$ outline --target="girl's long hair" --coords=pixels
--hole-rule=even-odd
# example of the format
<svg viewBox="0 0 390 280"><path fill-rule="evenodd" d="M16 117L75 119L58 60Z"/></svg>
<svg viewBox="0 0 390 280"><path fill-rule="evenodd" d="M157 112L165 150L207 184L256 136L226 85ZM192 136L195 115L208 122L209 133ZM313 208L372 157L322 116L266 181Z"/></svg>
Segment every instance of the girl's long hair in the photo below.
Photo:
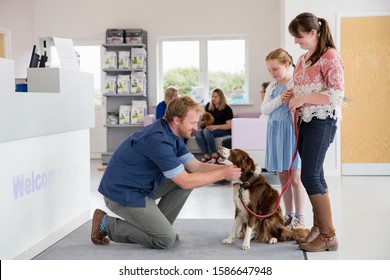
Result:
<svg viewBox="0 0 390 280"><path fill-rule="evenodd" d="M316 49L313 53L307 60L311 64L309 65L314 65L327 50L331 48L336 48L330 30L328 23L325 19L316 17L314 14L305 12L307 13L302 13L295 17L290 23L288 28L291 35L297 38L301 38L303 32L308 33L312 30L316 30L318 37L318 43Z"/></svg>

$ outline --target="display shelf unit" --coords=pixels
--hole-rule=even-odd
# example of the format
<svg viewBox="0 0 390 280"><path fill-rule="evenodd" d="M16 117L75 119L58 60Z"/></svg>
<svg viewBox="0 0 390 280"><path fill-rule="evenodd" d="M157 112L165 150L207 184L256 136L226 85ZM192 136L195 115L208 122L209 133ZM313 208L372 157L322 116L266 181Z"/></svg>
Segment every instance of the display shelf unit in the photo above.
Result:
<svg viewBox="0 0 390 280"><path fill-rule="evenodd" d="M121 93L103 94L106 105L106 123L104 126L107 133L107 148L106 152L102 153L102 164L107 165L116 148L131 134L143 127L143 124L107 124L108 115L109 113L118 112L121 105L132 105L132 100L144 100L148 105L148 75L147 32L143 30L143 44L102 44L102 46L107 51L132 51L133 48L138 48L143 47L146 51L145 67L142 70L138 69L121 69L107 68L102 70L104 76L130 75L133 72L144 72L146 76L146 82L144 90L142 93Z"/></svg>

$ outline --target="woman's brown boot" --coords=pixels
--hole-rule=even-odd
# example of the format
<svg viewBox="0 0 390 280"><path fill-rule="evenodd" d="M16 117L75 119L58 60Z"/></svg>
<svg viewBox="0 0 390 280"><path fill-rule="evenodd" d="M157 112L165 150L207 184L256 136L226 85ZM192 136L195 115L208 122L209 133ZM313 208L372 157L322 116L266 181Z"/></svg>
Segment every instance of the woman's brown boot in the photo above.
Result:
<svg viewBox="0 0 390 280"><path fill-rule="evenodd" d="M305 237L298 237L296 240L296 241L298 244L305 243L309 243L311 242L320 234L319 229L315 224L314 225L311 229L309 234Z"/></svg>
<svg viewBox="0 0 390 280"><path fill-rule="evenodd" d="M316 216L313 208L313 226L310 231L309 234L305 237L298 237L296 240L297 243L299 244L304 243L308 243L313 241L319 234L320 233L318 228L316 220Z"/></svg>
<svg viewBox="0 0 390 280"><path fill-rule="evenodd" d="M329 198L328 193L323 194L318 194L309 196L313 209L314 215L319 232L316 238L310 242L306 243L302 243L299 245L299 249L311 252L318 252L327 250L334 251L338 249L338 242L335 234L335 230L333 224L331 212L331 207Z"/></svg>
<svg viewBox="0 0 390 280"><path fill-rule="evenodd" d="M311 252L334 251L338 250L338 242L336 237L334 233L332 237L332 235L324 234L319 234L315 240L309 243L303 243L299 245L299 248L306 251Z"/></svg>

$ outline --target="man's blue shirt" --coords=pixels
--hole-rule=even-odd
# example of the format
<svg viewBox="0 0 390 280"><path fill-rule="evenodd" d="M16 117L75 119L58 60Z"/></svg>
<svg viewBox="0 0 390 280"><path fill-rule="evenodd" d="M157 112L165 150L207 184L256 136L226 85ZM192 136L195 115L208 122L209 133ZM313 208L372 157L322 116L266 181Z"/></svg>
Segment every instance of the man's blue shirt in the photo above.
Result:
<svg viewBox="0 0 390 280"><path fill-rule="evenodd" d="M185 166L193 157L184 143L183 138L175 135L168 124L163 118L154 123L141 129L130 136L119 145L108 164L99 186L99 192L111 200L123 205L133 207L145 207L145 196L153 198L153 190L159 188L164 178L173 178L183 171Z"/></svg>

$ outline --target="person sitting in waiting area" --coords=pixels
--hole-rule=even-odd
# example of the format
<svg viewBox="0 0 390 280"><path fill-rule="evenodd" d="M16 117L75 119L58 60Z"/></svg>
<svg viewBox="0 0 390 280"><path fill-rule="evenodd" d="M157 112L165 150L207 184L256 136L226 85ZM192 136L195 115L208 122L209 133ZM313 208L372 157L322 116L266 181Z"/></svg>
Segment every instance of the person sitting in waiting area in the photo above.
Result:
<svg viewBox="0 0 390 280"><path fill-rule="evenodd" d="M156 119L160 119L164 116L165 112L167 106L173 99L178 97L179 91L176 87L172 86L170 86L166 89L164 97L164 101L162 101L157 105L156 110Z"/></svg>
<svg viewBox="0 0 390 280"><path fill-rule="evenodd" d="M233 112L230 106L227 104L225 96L222 90L216 87L212 92L211 102L207 103L205 107L205 111L211 113L214 118L214 124L210 125L203 129L197 130L195 134L197 143L203 155L202 162L213 163L218 163L218 154L216 145L215 138L231 135L231 121L233 118Z"/></svg>

